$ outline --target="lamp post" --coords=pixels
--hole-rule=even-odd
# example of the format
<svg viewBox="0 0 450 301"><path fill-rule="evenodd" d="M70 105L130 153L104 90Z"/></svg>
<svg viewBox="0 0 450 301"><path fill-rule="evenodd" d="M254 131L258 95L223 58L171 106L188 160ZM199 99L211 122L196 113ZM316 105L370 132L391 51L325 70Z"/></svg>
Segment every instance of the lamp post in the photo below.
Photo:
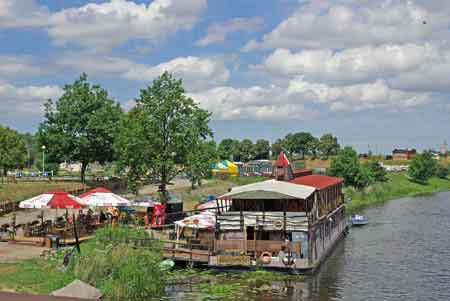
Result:
<svg viewBox="0 0 450 301"><path fill-rule="evenodd" d="M44 177L45 167L45 154L46 146L44 145L43 144L41 148L42 150L42 177Z"/></svg>

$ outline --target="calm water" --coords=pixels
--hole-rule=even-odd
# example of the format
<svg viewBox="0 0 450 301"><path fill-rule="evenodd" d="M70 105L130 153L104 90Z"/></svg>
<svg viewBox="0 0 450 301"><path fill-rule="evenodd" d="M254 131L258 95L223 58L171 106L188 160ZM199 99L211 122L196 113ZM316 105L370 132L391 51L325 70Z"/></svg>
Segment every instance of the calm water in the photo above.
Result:
<svg viewBox="0 0 450 301"><path fill-rule="evenodd" d="M273 295L256 296L256 300L450 300L450 193L441 193L436 195L391 201L380 207L368 209L362 212L370 218L370 224L360 228L352 228L348 236L340 242L334 252L321 267L319 272L301 282L272 282ZM255 299L253 295L247 299Z"/></svg>

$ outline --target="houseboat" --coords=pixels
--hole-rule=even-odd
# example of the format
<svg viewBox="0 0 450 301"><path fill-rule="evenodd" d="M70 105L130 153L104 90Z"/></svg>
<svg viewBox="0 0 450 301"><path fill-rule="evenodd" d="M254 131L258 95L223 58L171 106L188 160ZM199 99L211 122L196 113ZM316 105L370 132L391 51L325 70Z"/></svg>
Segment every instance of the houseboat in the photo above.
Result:
<svg viewBox="0 0 450 301"><path fill-rule="evenodd" d="M274 172L274 179L233 188L227 193L220 197L219 201L227 200L231 205L229 209L216 214L216 223L214 232L213 247L208 257L208 265L214 267L263 267L271 269L280 269L301 272L314 271L332 250L337 241L342 237L347 228L345 213L344 198L342 191L342 179L333 177L309 174L304 176L294 177L295 173L285 155L281 153L277 160Z"/></svg>

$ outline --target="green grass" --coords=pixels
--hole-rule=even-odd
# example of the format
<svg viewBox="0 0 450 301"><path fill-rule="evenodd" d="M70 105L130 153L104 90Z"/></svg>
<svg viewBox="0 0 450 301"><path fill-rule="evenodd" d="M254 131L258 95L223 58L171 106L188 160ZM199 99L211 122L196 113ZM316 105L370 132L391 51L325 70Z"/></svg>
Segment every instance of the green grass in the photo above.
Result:
<svg viewBox="0 0 450 301"><path fill-rule="evenodd" d="M20 201L25 199L30 198L47 191L57 189L62 189L67 191L71 191L83 189L83 184L75 182L20 182L16 183L10 183L0 184L0 203L6 200Z"/></svg>
<svg viewBox="0 0 450 301"><path fill-rule="evenodd" d="M450 179L431 178L427 184L421 184L410 181L407 177L405 173L392 173L388 175L388 181L384 183L379 183L372 186L362 192L361 191L357 191L351 188L346 188L345 191L346 196L350 196L352 199L351 203L347 205L348 212L354 212L363 208L383 203L389 200L404 197L408 197L450 190Z"/></svg>
<svg viewBox="0 0 450 301"><path fill-rule="evenodd" d="M37 259L26 260L22 262L13 264L0 264L0 290L32 293L47 294L66 285L75 279L74 275L71 273L65 273L58 269L54 261L47 261L38 257Z"/></svg>

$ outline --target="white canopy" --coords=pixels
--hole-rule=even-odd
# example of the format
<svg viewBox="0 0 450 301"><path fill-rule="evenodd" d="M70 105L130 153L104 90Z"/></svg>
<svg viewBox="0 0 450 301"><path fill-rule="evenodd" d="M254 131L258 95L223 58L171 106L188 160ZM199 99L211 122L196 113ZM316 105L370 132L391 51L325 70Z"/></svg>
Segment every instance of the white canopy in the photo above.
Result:
<svg viewBox="0 0 450 301"><path fill-rule="evenodd" d="M131 206L132 203L128 200L122 197L111 192L95 192L84 197L80 200L86 205L92 207L112 207L127 206Z"/></svg>
<svg viewBox="0 0 450 301"><path fill-rule="evenodd" d="M214 228L216 222L216 218L214 213L208 212L202 212L202 213L194 215L193 215L182 220L176 221L175 220L175 225L182 228L184 227L202 229Z"/></svg>
<svg viewBox="0 0 450 301"><path fill-rule="evenodd" d="M221 196L220 198L229 199L278 199L282 198L289 199L306 199L313 194L316 188L309 186L280 181L274 179L265 181L241 186L237 187L233 187L231 191Z"/></svg>

